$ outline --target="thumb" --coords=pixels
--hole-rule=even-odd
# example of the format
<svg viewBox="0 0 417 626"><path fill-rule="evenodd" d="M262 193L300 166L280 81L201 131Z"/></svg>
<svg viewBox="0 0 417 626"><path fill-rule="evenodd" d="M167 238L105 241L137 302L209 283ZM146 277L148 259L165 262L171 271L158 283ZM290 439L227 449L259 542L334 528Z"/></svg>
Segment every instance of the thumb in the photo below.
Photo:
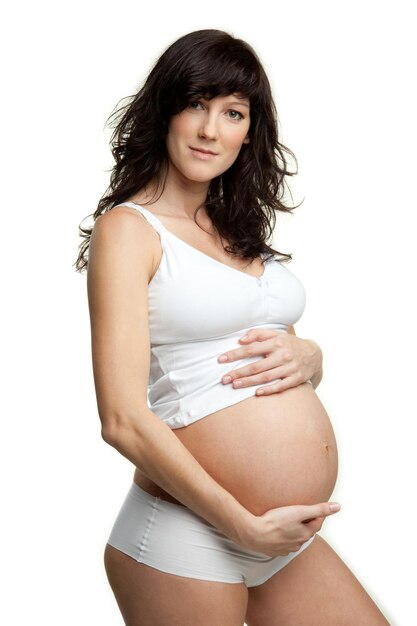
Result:
<svg viewBox="0 0 417 626"><path fill-rule="evenodd" d="M301 511L302 516L301 518L303 522L308 524L311 521L319 517L325 517L329 515L332 515L340 510L341 506L338 502L326 502L315 505L308 505L303 507L304 510Z"/></svg>

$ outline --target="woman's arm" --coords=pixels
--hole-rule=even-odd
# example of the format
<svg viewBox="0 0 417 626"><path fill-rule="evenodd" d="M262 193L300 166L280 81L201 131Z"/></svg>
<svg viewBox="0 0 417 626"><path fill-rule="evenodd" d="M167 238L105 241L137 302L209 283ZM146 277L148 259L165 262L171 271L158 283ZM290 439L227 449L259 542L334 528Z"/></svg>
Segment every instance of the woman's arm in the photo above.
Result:
<svg viewBox="0 0 417 626"><path fill-rule="evenodd" d="M94 225L89 251L87 282L91 329L93 370L99 416L101 421L103 439L145 473L148 477L178 500L216 527L234 541L239 542L255 517L210 476L164 422L149 409L147 403L147 392L150 363L150 340L148 318L148 281L154 270L155 231L142 217L121 207L100 216Z"/></svg>

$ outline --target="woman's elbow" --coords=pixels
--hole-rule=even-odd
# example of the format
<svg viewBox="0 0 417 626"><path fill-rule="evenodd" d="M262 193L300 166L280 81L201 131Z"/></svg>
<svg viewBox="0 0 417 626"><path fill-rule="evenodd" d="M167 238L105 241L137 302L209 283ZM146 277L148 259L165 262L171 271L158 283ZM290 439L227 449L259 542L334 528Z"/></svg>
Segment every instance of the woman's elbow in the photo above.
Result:
<svg viewBox="0 0 417 626"><path fill-rule="evenodd" d="M114 423L109 421L103 422L102 420L101 432L101 436L104 441L108 444L114 447L116 439L116 429Z"/></svg>
<svg viewBox="0 0 417 626"><path fill-rule="evenodd" d="M134 424L137 423L137 419L133 419L131 416L127 416L126 412L113 412L110 414L100 415L101 425L101 434L102 438L105 442L113 447L118 448L121 441L127 437L131 437Z"/></svg>

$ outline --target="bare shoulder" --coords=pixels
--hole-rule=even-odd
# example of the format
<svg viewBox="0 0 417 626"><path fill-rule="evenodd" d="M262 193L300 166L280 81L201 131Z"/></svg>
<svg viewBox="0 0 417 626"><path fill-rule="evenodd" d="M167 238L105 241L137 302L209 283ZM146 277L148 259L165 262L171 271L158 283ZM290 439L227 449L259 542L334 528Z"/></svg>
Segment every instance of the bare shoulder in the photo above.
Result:
<svg viewBox="0 0 417 626"><path fill-rule="evenodd" d="M148 284L151 279L159 263L160 247L159 237L155 230L139 211L127 206L119 206L104 213L97 218L93 228L90 242L88 262L90 269L97 259L100 264L104 261L121 269L120 264L129 269L131 273L138 271L143 274L145 271Z"/></svg>

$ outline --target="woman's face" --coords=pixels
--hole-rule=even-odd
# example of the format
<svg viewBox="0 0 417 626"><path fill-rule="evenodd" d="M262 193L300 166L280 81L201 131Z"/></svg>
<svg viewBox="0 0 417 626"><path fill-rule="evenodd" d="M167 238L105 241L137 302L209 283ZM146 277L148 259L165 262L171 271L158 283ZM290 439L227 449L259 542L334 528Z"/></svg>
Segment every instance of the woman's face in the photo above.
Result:
<svg viewBox="0 0 417 626"><path fill-rule="evenodd" d="M170 166L175 168L187 179L200 182L208 182L226 171L236 159L243 143L249 143L248 133L250 121L249 98L240 98L236 95L218 96L208 100L202 98L190 102L184 110L171 117L166 142ZM199 152L198 150L212 151L215 155Z"/></svg>

